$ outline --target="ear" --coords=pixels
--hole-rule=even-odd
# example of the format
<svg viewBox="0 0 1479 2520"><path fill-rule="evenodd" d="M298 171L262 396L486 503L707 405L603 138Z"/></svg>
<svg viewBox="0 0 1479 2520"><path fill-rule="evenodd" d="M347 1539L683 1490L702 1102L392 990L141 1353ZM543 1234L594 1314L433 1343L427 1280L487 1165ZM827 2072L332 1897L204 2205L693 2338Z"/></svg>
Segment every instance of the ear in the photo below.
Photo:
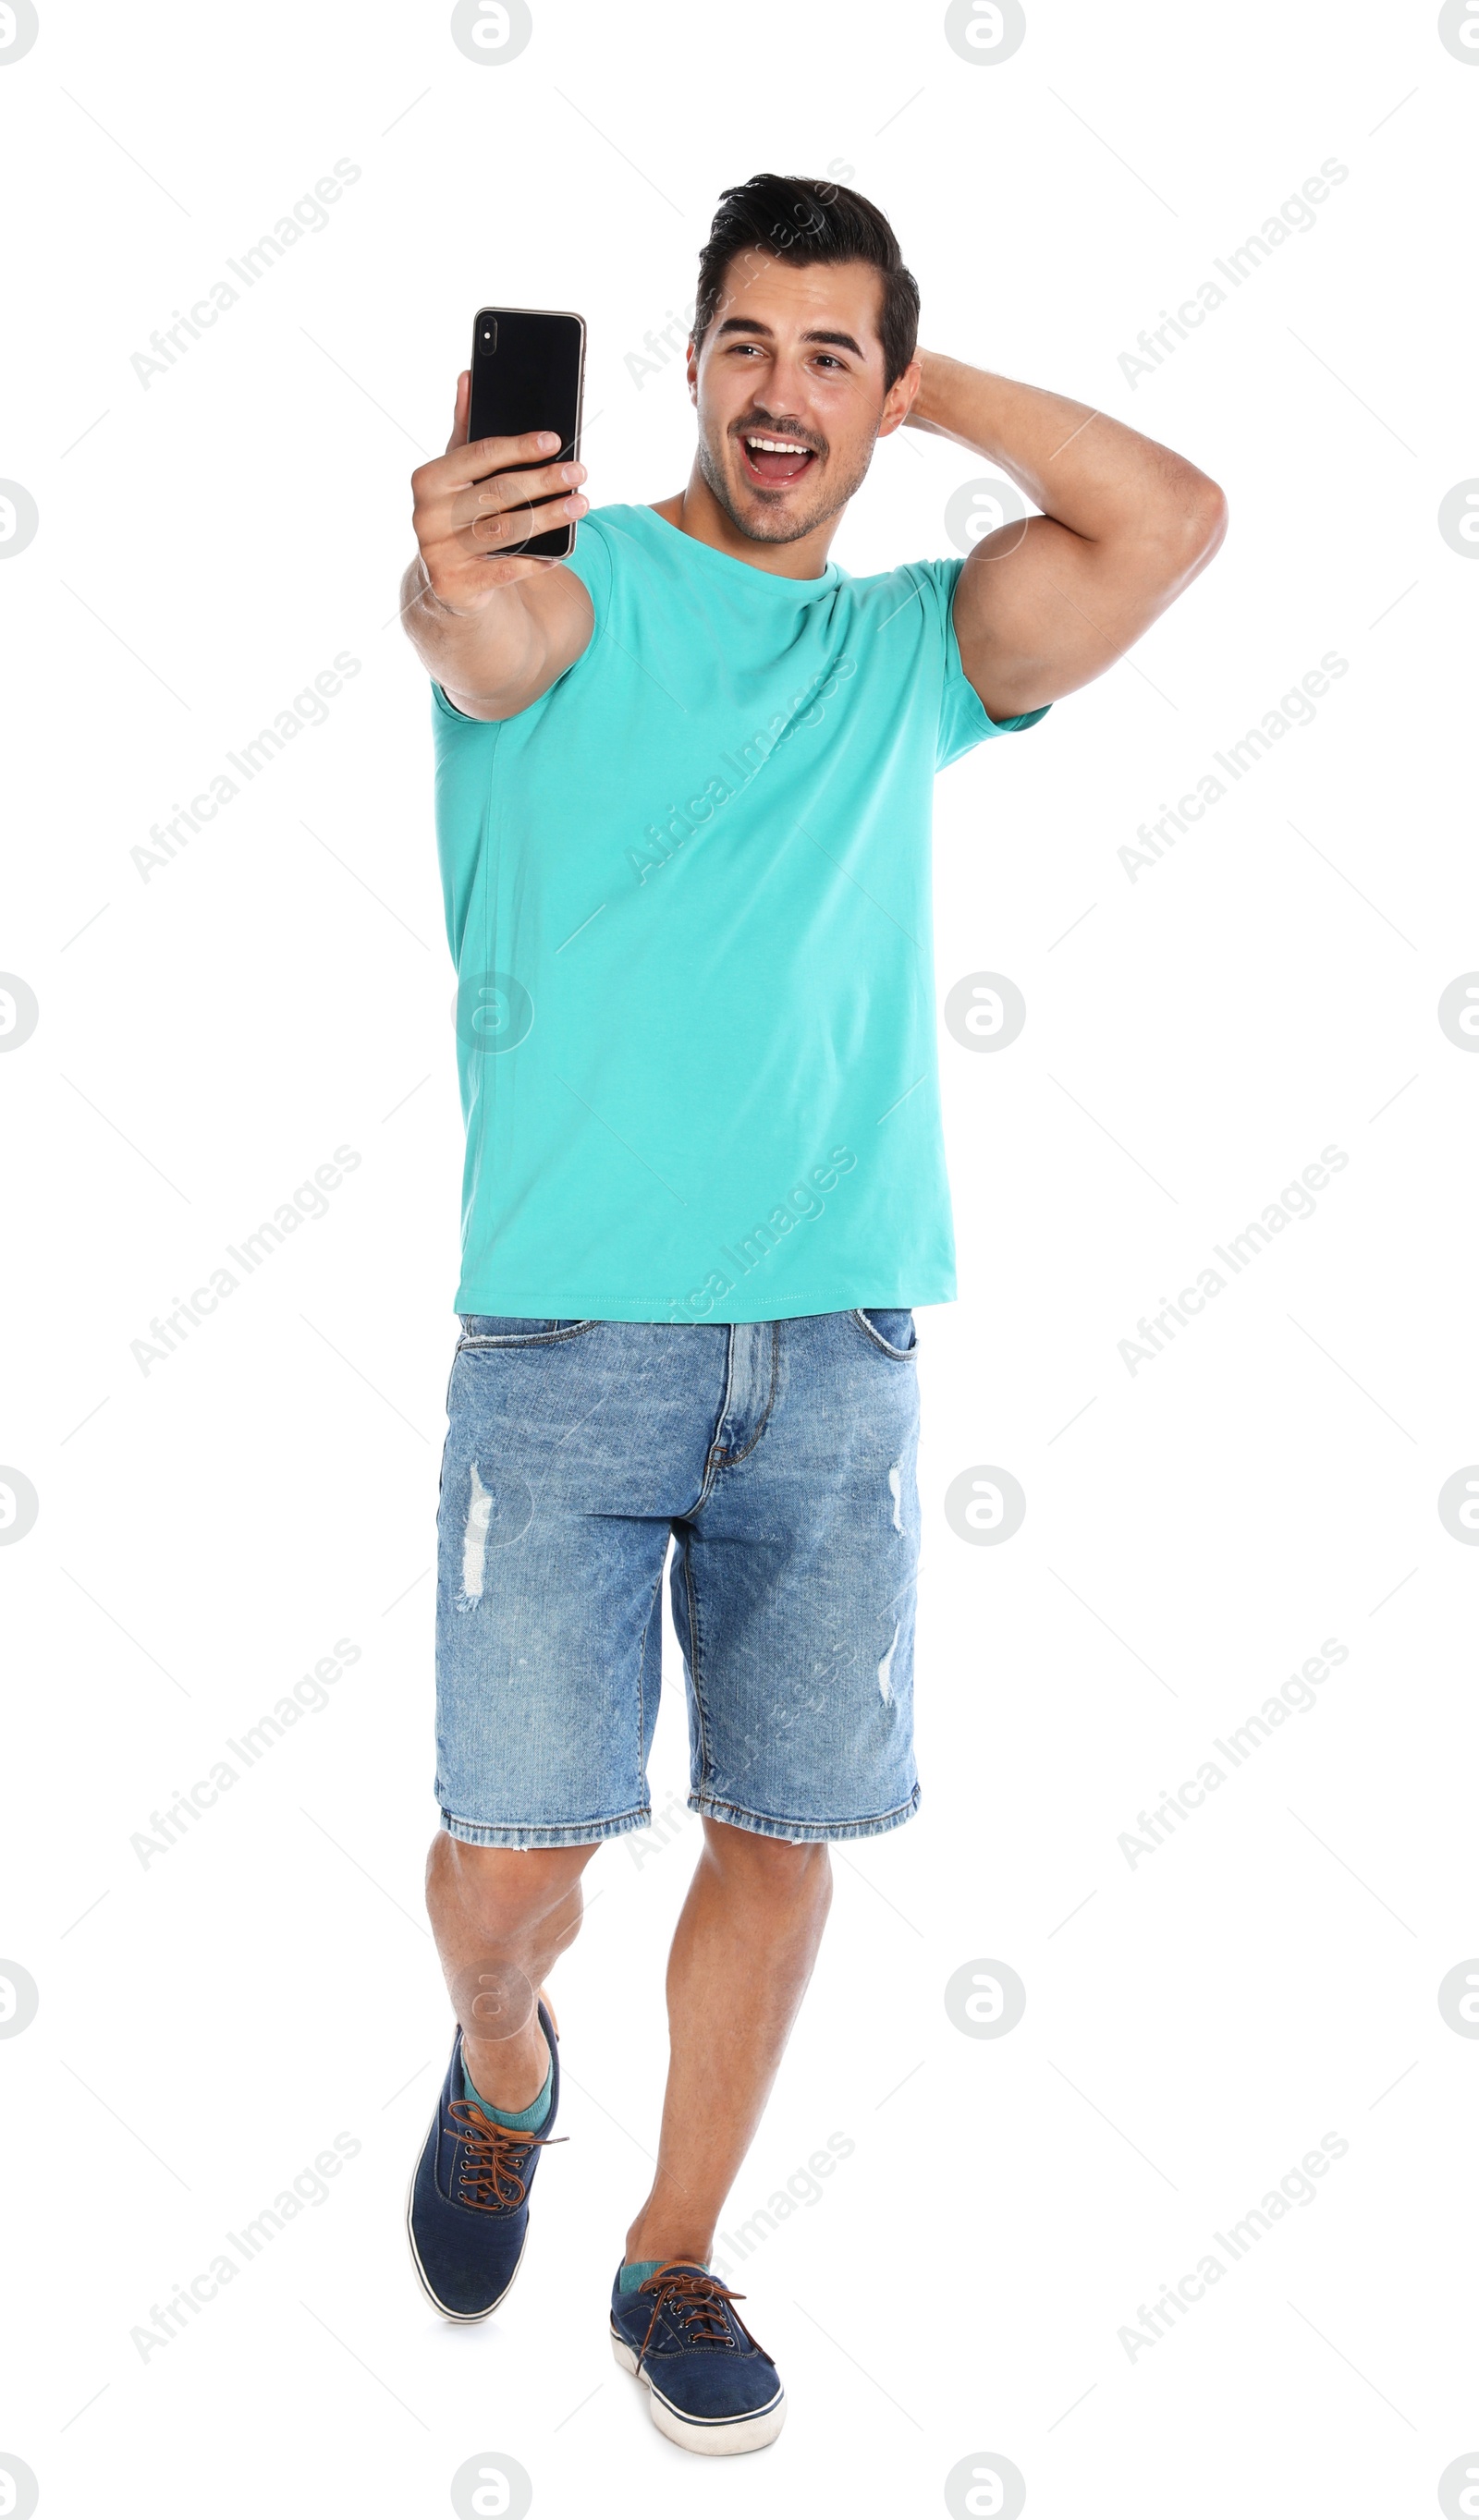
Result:
<svg viewBox="0 0 1479 2520"><path fill-rule="evenodd" d="M879 437L891 434L903 424L918 394L922 379L922 367L916 357L895 382L885 396L878 431Z"/></svg>
<svg viewBox="0 0 1479 2520"><path fill-rule="evenodd" d="M698 400L698 376L699 358L691 337L687 344L686 359L686 378L691 401L696 407Z"/></svg>

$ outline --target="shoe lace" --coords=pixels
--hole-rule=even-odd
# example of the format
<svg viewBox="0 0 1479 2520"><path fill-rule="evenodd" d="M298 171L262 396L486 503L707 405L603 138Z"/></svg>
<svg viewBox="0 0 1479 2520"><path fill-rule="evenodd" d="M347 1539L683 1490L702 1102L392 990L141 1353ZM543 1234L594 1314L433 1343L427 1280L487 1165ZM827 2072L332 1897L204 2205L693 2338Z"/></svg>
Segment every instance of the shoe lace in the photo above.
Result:
<svg viewBox="0 0 1479 2520"><path fill-rule="evenodd" d="M723 2306L745 2298L724 2285L718 2278L675 2262L668 2262L643 2280L637 2290L655 2296L652 2316L638 2355L638 2364L644 2359L655 2329L665 2310L682 2328L691 2343L720 2343L728 2341L728 2319ZM735 2312L732 2320L751 2345L763 2354L764 2350Z"/></svg>
<svg viewBox="0 0 1479 2520"><path fill-rule="evenodd" d="M463 2204L491 2212L516 2209L524 2200L528 2187L516 2165L516 2156L526 2156L536 2146L568 2140L501 2127L488 2120L469 2100L450 2100L447 2113L464 2156L458 2182Z"/></svg>

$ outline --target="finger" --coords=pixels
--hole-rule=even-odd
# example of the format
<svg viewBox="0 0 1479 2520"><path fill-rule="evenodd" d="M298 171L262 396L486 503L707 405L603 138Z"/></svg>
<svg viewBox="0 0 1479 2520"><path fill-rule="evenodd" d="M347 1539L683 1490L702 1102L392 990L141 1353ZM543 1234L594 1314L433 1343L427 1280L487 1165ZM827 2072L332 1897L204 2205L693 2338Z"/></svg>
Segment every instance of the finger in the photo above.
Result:
<svg viewBox="0 0 1479 2520"><path fill-rule="evenodd" d="M519 463L532 464L556 456L561 442L554 431L542 431L516 436L484 438L451 450L439 462L441 487L459 487Z"/></svg>
<svg viewBox="0 0 1479 2520"><path fill-rule="evenodd" d="M566 499L532 505L524 504L475 518L466 530L469 546L476 552L491 555L530 536L566 524L585 514L587 503L577 494Z"/></svg>
<svg viewBox="0 0 1479 2520"><path fill-rule="evenodd" d="M447 442L447 455L467 443L470 401L470 371L464 371L459 376L455 394L452 431Z"/></svg>
<svg viewBox="0 0 1479 2520"><path fill-rule="evenodd" d="M498 517L480 518L455 539L476 557L488 558L518 553L523 544L548 531L561 529L578 520L583 511L578 502L554 502L532 507L511 510Z"/></svg>
<svg viewBox="0 0 1479 2520"><path fill-rule="evenodd" d="M494 513L543 497L559 496L577 488L585 479L585 469L578 463L500 472L457 493L452 500L452 519L454 528L484 514Z"/></svg>

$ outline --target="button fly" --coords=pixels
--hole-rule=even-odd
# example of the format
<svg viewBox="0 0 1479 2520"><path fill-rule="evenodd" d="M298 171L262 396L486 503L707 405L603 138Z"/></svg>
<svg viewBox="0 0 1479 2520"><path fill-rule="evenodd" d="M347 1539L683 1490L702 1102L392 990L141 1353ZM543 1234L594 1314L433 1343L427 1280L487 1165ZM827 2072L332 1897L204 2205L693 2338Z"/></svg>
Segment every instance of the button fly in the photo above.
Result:
<svg viewBox="0 0 1479 2520"><path fill-rule="evenodd" d="M775 1374L777 1327L774 1323L734 1324L729 1327L728 1367L724 1401L710 1457L716 1462L730 1462L750 1451L762 1431L772 1400Z"/></svg>

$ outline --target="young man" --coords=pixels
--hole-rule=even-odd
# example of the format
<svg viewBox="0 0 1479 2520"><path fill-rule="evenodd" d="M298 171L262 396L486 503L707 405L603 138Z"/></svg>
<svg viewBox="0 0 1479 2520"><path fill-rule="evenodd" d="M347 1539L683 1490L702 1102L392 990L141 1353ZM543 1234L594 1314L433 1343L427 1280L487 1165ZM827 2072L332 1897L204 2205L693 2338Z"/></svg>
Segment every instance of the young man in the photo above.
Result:
<svg viewBox="0 0 1479 2520"><path fill-rule="evenodd" d="M655 505L590 509L553 436L467 444L467 375L446 455L414 473L417 557L402 588L408 633L435 685L438 822L467 1128L463 1270L439 1512L438 1834L427 1896L459 2033L410 2195L410 2241L426 2290L449 2318L483 2318L504 2298L526 2246L529 2185L557 2115L557 2042L542 1981L579 1926L582 1871L600 1841L651 1820L645 1767L658 1703L663 1564L686 1662L692 1791L705 1841L668 1963L670 2055L657 2174L627 2231L611 2302L612 2344L670 2439L706 2453L762 2448L784 2420L782 2383L708 2262L722 2203L754 2135L814 1959L830 1898L828 1844L893 1828L918 1804L911 1740L916 1402L911 1307L955 1294L937 1089L928 858L933 773L983 740L1024 728L1117 659L1208 562L1225 530L1222 493L1189 463L1092 410L916 348L918 293L886 219L854 192L764 174L724 195L703 256L687 374L699 437L688 486ZM879 440L905 424L950 438L1013 476L1042 514L985 536L970 556L851 580L826 555ZM570 562L500 557L539 519L582 519Z"/></svg>

